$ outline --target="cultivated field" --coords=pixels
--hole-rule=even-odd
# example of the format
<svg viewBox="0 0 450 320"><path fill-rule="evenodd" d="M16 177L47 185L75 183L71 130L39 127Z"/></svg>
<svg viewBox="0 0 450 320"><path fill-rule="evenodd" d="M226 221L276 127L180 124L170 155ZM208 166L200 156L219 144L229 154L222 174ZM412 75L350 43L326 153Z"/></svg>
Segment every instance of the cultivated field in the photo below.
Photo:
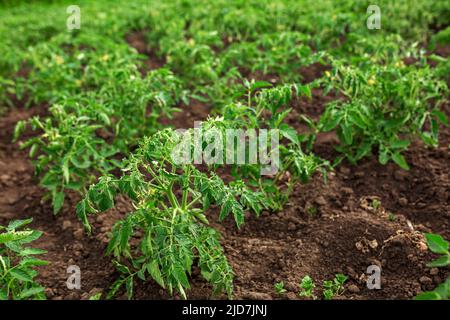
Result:
<svg viewBox="0 0 450 320"><path fill-rule="evenodd" d="M370 2L358 0L225 0L81 1L7 1L0 5L0 299L415 299L448 299L450 295L450 177L449 83L450 7L448 1L407 0ZM173 156L184 147L183 161Z"/></svg>

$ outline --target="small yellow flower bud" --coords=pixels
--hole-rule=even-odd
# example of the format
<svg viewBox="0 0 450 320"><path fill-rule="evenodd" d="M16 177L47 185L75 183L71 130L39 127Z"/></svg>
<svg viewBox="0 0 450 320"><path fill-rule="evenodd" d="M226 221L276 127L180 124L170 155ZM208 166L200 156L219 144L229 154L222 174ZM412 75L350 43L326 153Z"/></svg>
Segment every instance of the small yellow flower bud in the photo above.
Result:
<svg viewBox="0 0 450 320"><path fill-rule="evenodd" d="M56 55L58 56L55 56L55 61L57 65L60 65L64 63L64 59L60 56Z"/></svg>

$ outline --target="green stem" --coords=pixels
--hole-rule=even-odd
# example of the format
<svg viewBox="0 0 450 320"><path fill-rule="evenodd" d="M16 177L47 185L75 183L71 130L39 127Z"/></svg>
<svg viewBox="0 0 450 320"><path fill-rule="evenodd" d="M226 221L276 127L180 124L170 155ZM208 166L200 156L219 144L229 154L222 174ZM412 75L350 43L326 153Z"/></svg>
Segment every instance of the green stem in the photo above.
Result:
<svg viewBox="0 0 450 320"><path fill-rule="evenodd" d="M189 178L191 169L189 165L186 170L186 175L187 179L186 180L183 184L182 203L181 207L183 211L185 211L187 207L189 191Z"/></svg>
<svg viewBox="0 0 450 320"><path fill-rule="evenodd" d="M173 189L174 181L171 181L168 187L167 192L167 196L170 203L174 209L177 208L179 208L179 204L178 201L175 196L173 192Z"/></svg>

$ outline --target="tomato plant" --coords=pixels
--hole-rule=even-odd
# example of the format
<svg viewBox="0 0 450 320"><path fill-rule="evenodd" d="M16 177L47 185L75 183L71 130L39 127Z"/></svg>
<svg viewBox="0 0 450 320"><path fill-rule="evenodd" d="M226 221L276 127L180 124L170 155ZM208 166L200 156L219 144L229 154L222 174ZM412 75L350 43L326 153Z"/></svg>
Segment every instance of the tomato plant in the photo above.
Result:
<svg viewBox="0 0 450 320"><path fill-rule="evenodd" d="M26 228L22 228L33 221L31 218L26 220L16 220L9 223L7 227L0 226L0 300L6 300L11 299L15 300L30 299L45 299L44 288L33 279L37 276L38 272L35 268L39 266L43 266L48 263L33 256L46 253L46 251L26 246L41 237L42 232Z"/></svg>

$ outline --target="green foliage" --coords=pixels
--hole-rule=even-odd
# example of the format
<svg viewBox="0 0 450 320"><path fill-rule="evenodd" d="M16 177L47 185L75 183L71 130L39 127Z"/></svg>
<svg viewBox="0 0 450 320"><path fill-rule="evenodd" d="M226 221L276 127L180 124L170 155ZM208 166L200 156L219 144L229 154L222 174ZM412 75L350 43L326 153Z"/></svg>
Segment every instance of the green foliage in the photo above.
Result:
<svg viewBox="0 0 450 320"><path fill-rule="evenodd" d="M323 298L326 300L332 300L335 296L343 293L344 287L344 283L347 281L348 277L342 274L336 274L334 280L325 280L322 285L323 289ZM309 275L305 275L307 276L303 277L300 283L300 292L297 294L301 297L306 297L315 300L318 298L314 295L314 290L316 286L313 279Z"/></svg>
<svg viewBox="0 0 450 320"><path fill-rule="evenodd" d="M34 279L38 273L35 269L36 267L46 265L47 262L34 257L46 253L46 251L25 246L38 239L42 234L42 232L29 229L23 227L32 222L32 218L26 220L17 220L10 222L7 227L0 226L0 300L9 300L7 299L20 300L35 299L40 300L45 299L44 288L37 283Z"/></svg>
<svg viewBox="0 0 450 320"><path fill-rule="evenodd" d="M287 291L284 287L284 282L283 281L276 283L274 286L274 288L277 294L281 296L282 295L286 293Z"/></svg>
<svg viewBox="0 0 450 320"><path fill-rule="evenodd" d="M416 0L413 7L407 0L379 2L383 15L383 28L375 31L363 27L368 1L254 0L181 0L161 1L131 0L114 7L106 0L82 1L78 4L83 8L82 29L70 32L66 31L65 1L56 1L4 4L0 13L0 112L9 107L32 106L46 108L37 116L17 123L14 137L28 153L56 214L63 209L68 190L74 190L84 197L75 210L89 230L89 215L115 208L115 197L120 194L129 198L136 209L115 224L108 250L114 257L121 276L111 290L110 297L123 287L132 297L134 280L151 278L171 293L178 292L185 298L192 265L196 263L217 292L232 293L232 272L227 263L216 232L208 226L207 209L218 207L220 220L232 215L239 228L244 222L244 212L279 211L286 204L297 183L306 183L319 170L325 178L331 164L312 153L318 133L335 131L339 139L337 164L345 158L354 163L375 153L382 165L392 161L402 168L410 168L404 155L413 140L419 137L428 147L438 146L439 127L449 125L443 110L448 92L449 60L419 48L419 44L430 43L431 50L448 39L448 6L442 1ZM211 116L204 125L222 132L228 129L277 129L281 138L279 171L272 176L261 175L262 164L230 165L231 181L222 181L219 172L226 164L211 164L203 171L191 164L179 165L170 160L169 151L179 137L172 130L163 130L162 118L171 118L181 107L195 109L212 106ZM314 89L323 89L323 95L333 92L339 98L329 103L317 122L302 114L300 99L311 99ZM335 279L324 283L327 299L339 294L345 278L337 275ZM306 276L302 294L314 298L314 282ZM307 85L308 72L317 68L331 68ZM125 40L137 32L146 40L133 48ZM294 124L305 121L309 129L301 132ZM448 262L448 251L432 265ZM317 208L309 207L308 213L315 216Z"/></svg>
<svg viewBox="0 0 450 320"><path fill-rule="evenodd" d="M177 165L172 159L171 152L179 142L180 137L171 129L165 129L144 140L140 147L125 164L123 177L117 179L111 176L102 176L98 183L90 188L85 198L77 205L77 213L90 231L87 215L109 210L115 206L114 198L120 193L129 197L135 207L135 211L128 213L125 219L118 221L114 227L107 252L116 258L116 266L122 275L116 282L108 296L113 296L121 286L125 285L129 298L132 298L134 278L145 280L151 278L172 294L176 291L186 298L186 290L190 288L188 279L194 263L200 268L202 276L213 285L215 293L226 292L231 298L233 273L224 255L217 232L208 226L206 211L212 203L220 207L220 220L232 213L238 227L243 223L245 205L239 202L234 188L226 185L213 171L210 175L201 172L190 164ZM138 233L143 235L139 238L139 245L132 245L131 240ZM239 193L247 193L241 189Z"/></svg>
<svg viewBox="0 0 450 320"><path fill-rule="evenodd" d="M323 295L325 300L332 300L334 296L338 295L342 293L344 289L343 286L348 277L342 274L336 274L334 279L332 280L325 280L323 283Z"/></svg>
<svg viewBox="0 0 450 320"><path fill-rule="evenodd" d="M373 148L377 150L380 164L385 164L391 160L404 169L410 169L402 153L408 148L412 139L418 137L428 146L438 146L438 130L440 125L448 126L448 121L445 115L439 108L445 101L448 90L445 82L440 80L423 59L419 66L405 66L398 56L393 58L392 62L380 64L371 62L368 58L364 59L356 66L349 65L344 61L331 59L334 69L328 78L324 80L328 89L339 90L346 98L330 103L317 125L317 130L325 132L335 130L341 143L335 148L344 155L350 162L355 163L364 157L371 155Z"/></svg>
<svg viewBox="0 0 450 320"><path fill-rule="evenodd" d="M325 171L330 168L328 162L318 157L311 152L304 151L304 143L309 138L305 135L298 133L296 129L286 123L292 111L290 104L293 99L304 96L308 98L311 97L311 89L310 85L288 84L273 87L270 83L262 81L250 81L244 80L244 90L236 96L241 98L243 102L231 103L224 107L223 114L227 128L250 129L266 128L278 131L281 142L278 152L280 161L278 171L273 177L260 176L261 165L233 165L232 172L237 179L245 178L250 186L258 187L268 201L268 205L273 211L281 210L294 186L299 182L306 183L316 171L321 170L326 177ZM290 177L287 181L283 181L287 172Z"/></svg>
<svg viewBox="0 0 450 320"><path fill-rule="evenodd" d="M306 275L307 276L303 277L300 283L300 287L301 289L299 293L298 292L299 296L304 297L310 298L314 300L318 298L314 295L314 290L315 286L314 282L310 276Z"/></svg>
<svg viewBox="0 0 450 320"><path fill-rule="evenodd" d="M425 292L422 293L418 295L413 299L416 300L450 300L450 278L448 278L445 282L439 285L433 291Z"/></svg>
<svg viewBox="0 0 450 320"><path fill-rule="evenodd" d="M441 257L427 264L428 267L444 267L450 265L450 260L449 243L442 238L442 236L434 234L427 233L425 236L427 240L427 244L429 249L434 253L442 255Z"/></svg>
<svg viewBox="0 0 450 320"><path fill-rule="evenodd" d="M437 259L427 264L427 267L445 267L450 265L450 258L449 245L448 241L444 240L441 236L436 234L426 233L425 235L427 243L429 250L437 254L441 254L440 258ZM418 300L446 300L450 299L450 277L445 282L441 284L432 291L422 293L418 295L413 299Z"/></svg>

